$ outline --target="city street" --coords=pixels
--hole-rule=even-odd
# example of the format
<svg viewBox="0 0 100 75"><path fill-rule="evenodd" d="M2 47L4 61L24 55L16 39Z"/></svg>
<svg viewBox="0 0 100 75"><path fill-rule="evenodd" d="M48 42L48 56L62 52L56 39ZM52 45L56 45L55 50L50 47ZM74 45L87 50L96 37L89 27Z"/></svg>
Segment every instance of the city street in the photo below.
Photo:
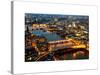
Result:
<svg viewBox="0 0 100 75"><path fill-rule="evenodd" d="M49 61L64 60L68 60L85 59L89 59L89 42L88 21L88 16L83 16L65 15L54 15L36 14L26 14L25 17L25 61Z"/></svg>

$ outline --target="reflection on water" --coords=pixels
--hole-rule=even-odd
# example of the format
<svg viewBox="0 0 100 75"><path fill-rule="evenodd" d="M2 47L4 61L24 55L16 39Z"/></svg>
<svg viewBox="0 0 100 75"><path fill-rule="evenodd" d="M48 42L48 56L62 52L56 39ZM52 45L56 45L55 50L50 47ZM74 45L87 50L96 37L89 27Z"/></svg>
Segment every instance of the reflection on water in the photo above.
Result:
<svg viewBox="0 0 100 75"><path fill-rule="evenodd" d="M31 32L33 33L31 34L34 34L40 36L44 36L47 40L48 42L51 41L63 40L63 38L62 38L58 35L55 33L51 33L45 32L42 30L35 30Z"/></svg>
<svg viewBox="0 0 100 75"><path fill-rule="evenodd" d="M33 14L28 13L26 14L25 15L25 61L51 61L64 60L85 59L89 59L89 16L75 15L67 15L43 14Z"/></svg>

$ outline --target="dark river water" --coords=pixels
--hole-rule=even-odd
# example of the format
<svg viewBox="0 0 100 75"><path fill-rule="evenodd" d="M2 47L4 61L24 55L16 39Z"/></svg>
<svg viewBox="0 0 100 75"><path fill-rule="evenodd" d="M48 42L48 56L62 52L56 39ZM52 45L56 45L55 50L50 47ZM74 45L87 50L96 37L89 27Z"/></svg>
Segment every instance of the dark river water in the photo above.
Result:
<svg viewBox="0 0 100 75"><path fill-rule="evenodd" d="M38 36L44 36L47 40L48 42L51 41L63 40L63 38L62 38L58 35L56 33L46 32L42 31L44 30L35 30L31 32L33 33L31 34L34 34Z"/></svg>

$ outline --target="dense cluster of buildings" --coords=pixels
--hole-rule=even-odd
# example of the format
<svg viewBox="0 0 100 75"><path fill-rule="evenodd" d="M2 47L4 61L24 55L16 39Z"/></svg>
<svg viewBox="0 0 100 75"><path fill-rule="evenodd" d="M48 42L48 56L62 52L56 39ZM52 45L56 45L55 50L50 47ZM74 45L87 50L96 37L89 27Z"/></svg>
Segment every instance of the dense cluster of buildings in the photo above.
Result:
<svg viewBox="0 0 100 75"><path fill-rule="evenodd" d="M36 15L36 16L32 14L27 14L29 15L25 15L25 61L41 61L58 60L66 60L71 59L69 60L76 59L88 59L89 57L89 34L87 17L87 15L85 19L81 17L76 16L75 15L74 20L70 20L73 19L73 15L69 20L68 16L50 15ZM82 55L79 57L77 57L77 55ZM85 20L87 21L82 21ZM78 19L76 18L78 17Z"/></svg>

